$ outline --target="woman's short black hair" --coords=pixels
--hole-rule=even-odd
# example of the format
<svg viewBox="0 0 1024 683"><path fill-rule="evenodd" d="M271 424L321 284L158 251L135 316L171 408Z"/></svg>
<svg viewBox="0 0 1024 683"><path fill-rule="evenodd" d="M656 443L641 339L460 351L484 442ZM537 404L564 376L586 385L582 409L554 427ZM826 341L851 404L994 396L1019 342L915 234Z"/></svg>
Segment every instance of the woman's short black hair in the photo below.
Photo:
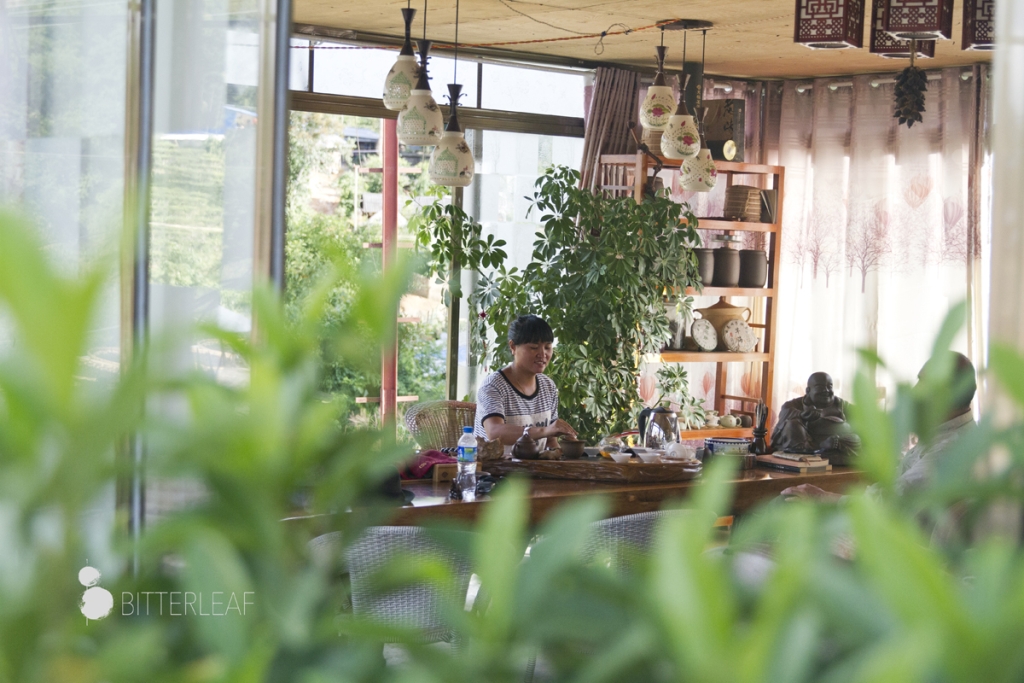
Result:
<svg viewBox="0 0 1024 683"><path fill-rule="evenodd" d="M534 343L554 342L553 331L546 321L539 316L530 314L520 316L510 323L508 334L509 340L515 345Z"/></svg>

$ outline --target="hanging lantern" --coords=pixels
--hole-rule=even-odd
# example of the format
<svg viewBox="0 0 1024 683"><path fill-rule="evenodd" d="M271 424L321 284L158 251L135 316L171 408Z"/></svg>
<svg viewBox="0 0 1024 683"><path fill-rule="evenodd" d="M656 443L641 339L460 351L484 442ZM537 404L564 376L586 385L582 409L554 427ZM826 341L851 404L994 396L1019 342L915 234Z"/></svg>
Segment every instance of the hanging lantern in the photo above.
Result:
<svg viewBox="0 0 1024 683"><path fill-rule="evenodd" d="M448 85L450 97L450 118L441 139L431 154L428 169L430 181L438 185L464 187L471 183L475 170L475 164L472 152L467 143L457 118L457 104L463 85L454 83Z"/></svg>
<svg viewBox="0 0 1024 683"><path fill-rule="evenodd" d="M962 46L962 50L993 50L995 46L994 24L995 12L995 0L964 0Z"/></svg>
<svg viewBox="0 0 1024 683"><path fill-rule="evenodd" d="M704 137L704 120L708 111L703 105L703 77L705 62L706 29L703 34L701 70L702 76L697 90L698 94L697 110L700 121L699 130L699 150L696 156L683 161L680 168L680 185L685 191L702 192L707 192L714 188L717 182L717 169Z"/></svg>
<svg viewBox="0 0 1024 683"><path fill-rule="evenodd" d="M420 43L420 67L418 71L418 80L407 101L398 115L397 132L399 141L407 145L432 146L440 141L444 123L442 114L431 93L428 72L428 58L431 42L423 39Z"/></svg>
<svg viewBox="0 0 1024 683"><path fill-rule="evenodd" d="M910 58L911 41L896 39L884 30L888 0L873 0L872 6L870 48L870 52L888 58ZM935 41L917 41L917 57L933 58L935 51Z"/></svg>
<svg viewBox="0 0 1024 683"><path fill-rule="evenodd" d="M952 33L953 0L887 0L886 14L883 22L885 31L896 38L904 40L920 40L951 39Z"/></svg>
<svg viewBox="0 0 1024 683"><path fill-rule="evenodd" d="M412 21L416 11L410 8L402 8L403 19L405 24L405 40L396 62L389 71L386 77L383 90L383 103L386 108L393 111L400 111L410 96L412 89L418 78L418 68L410 37Z"/></svg>
<svg viewBox="0 0 1024 683"><path fill-rule="evenodd" d="M863 40L864 0L832 0L825 2L818 0L797 0L794 36L794 42L801 44L813 49L826 49L861 48Z"/></svg>
<svg viewBox="0 0 1024 683"><path fill-rule="evenodd" d="M664 130L676 106L671 87L667 85L663 71L666 49L664 45L659 45L656 49L657 53L658 69L653 84L649 88L640 109L639 117L641 125L645 130Z"/></svg>
<svg viewBox="0 0 1024 683"><path fill-rule="evenodd" d="M661 153L668 159L680 160L695 157L700 150L699 133L694 118L689 113L685 100L685 93L691 76L686 75L680 88L679 101L675 111L669 119L660 140ZM683 70L686 71L686 35L684 31Z"/></svg>

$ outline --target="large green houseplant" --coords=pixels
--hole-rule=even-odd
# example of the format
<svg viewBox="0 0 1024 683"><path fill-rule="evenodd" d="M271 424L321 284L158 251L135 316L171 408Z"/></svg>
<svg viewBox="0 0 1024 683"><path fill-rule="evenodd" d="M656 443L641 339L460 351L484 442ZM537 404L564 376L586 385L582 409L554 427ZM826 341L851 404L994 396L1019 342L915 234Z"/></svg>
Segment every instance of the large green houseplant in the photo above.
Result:
<svg viewBox="0 0 1024 683"><path fill-rule="evenodd" d="M664 296L699 283L692 245L697 244L696 219L688 206L659 195L638 203L631 198L608 198L580 187L578 171L555 166L537 180L530 210L540 212L541 231L537 233L531 264L524 271L499 269L493 278L485 278L478 296L481 307L491 325L494 343L481 345L495 367L508 359L504 341L508 321L528 311L545 317L554 329L558 344L548 372L559 388L559 413L587 439L632 428L640 404L637 383L642 355L661 351L670 336Z"/></svg>

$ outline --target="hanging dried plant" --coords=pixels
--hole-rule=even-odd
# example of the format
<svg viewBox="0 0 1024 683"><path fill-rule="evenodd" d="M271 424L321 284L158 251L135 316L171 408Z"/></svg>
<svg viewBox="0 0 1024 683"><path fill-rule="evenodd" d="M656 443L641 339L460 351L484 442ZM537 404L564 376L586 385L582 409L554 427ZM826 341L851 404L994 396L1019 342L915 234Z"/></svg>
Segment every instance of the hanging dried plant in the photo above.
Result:
<svg viewBox="0 0 1024 683"><path fill-rule="evenodd" d="M906 124L909 129L916 122L922 122L922 114L925 110L924 102L927 89L927 76L925 71L915 66L914 61L917 48L916 41L911 41L911 65L904 70L897 76L895 86L895 110L894 117L899 119L899 124Z"/></svg>

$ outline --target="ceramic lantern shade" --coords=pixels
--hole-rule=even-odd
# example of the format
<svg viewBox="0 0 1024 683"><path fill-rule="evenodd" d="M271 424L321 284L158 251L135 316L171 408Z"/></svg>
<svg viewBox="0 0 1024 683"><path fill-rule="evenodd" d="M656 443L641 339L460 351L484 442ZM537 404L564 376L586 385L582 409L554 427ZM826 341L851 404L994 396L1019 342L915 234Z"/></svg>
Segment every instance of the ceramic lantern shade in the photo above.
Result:
<svg viewBox="0 0 1024 683"><path fill-rule="evenodd" d="M860 48L863 41L864 0L797 0L794 27L794 42L801 44L813 49Z"/></svg>
<svg viewBox="0 0 1024 683"><path fill-rule="evenodd" d="M887 0L886 14L884 24L886 32L901 40L919 40L952 39L953 0Z"/></svg>
<svg viewBox="0 0 1024 683"><path fill-rule="evenodd" d="M431 92L427 72L428 57L430 41L421 41L421 55L418 81L409 98L398 115L397 132L399 141L407 145L430 146L436 145L441 139L444 125L443 116Z"/></svg>
<svg viewBox="0 0 1024 683"><path fill-rule="evenodd" d="M714 188L717 182L717 168L711 155L710 150L705 147L700 149L697 155L693 158L683 160L680 169L680 186L684 191L703 192L708 192Z"/></svg>
<svg viewBox="0 0 1024 683"><path fill-rule="evenodd" d="M449 84L451 106L451 114L448 125L440 140L431 155L428 167L428 173L431 182L438 185L457 187L469 186L475 171L475 164L472 152L465 139L457 118L457 103L462 86L458 84Z"/></svg>
<svg viewBox="0 0 1024 683"><path fill-rule="evenodd" d="M664 130L668 124L676 105L671 87L667 85L663 71L663 67L666 50L665 46L658 46L658 70L653 83L648 89L640 108L639 117L641 125L645 130Z"/></svg>
<svg viewBox="0 0 1024 683"><path fill-rule="evenodd" d="M700 138L694 116L676 113L671 116L661 139L661 151L666 158L678 160L695 158L700 150Z"/></svg>
<svg viewBox="0 0 1024 683"><path fill-rule="evenodd" d="M402 8L403 18L405 22L405 41L397 59L385 78L383 93L383 103L386 108L393 111L401 111L409 98L418 80L418 65L412 46L410 35L412 20L415 14L415 10L410 8Z"/></svg>

